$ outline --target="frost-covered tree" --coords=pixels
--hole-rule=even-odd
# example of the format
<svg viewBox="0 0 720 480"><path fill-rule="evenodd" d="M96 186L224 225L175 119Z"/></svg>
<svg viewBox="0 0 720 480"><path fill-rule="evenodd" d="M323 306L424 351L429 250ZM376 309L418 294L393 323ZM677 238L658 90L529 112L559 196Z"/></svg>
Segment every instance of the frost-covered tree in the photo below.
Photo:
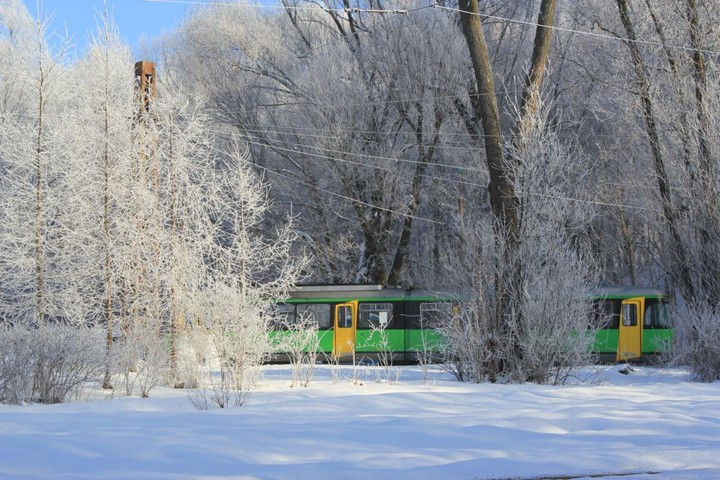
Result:
<svg viewBox="0 0 720 480"><path fill-rule="evenodd" d="M170 58L174 78L186 89L206 94L217 122L242 134L250 143L256 168L270 182L279 207L298 215L297 223L303 248L314 255L313 281L339 282L409 283L423 275L419 262L428 246L431 228L442 229L447 208L455 209L456 199L444 193L449 190L455 194L457 182L470 168L462 164L471 155L445 134L461 122L456 113L456 99L467 100L467 65L460 37L450 16L424 10L409 16L391 12L393 7L403 8L402 2L388 6L388 14L340 12L341 2L288 2L288 11L272 12L241 9L206 9L191 17L182 27Z"/></svg>
<svg viewBox="0 0 720 480"><path fill-rule="evenodd" d="M210 186L214 189L210 198L217 199L212 205L212 219L218 227L212 248L207 254L207 275L194 292L192 316L194 328L209 335L211 347L205 360L209 368L205 381L211 385L211 400L202 404L223 407L242 404L247 394L254 385L257 366L266 360L272 349L267 330L272 313L272 302L278 299L287 298L289 290L297 280L306 263L303 257L293 257L292 247L296 237L289 220L282 229L265 232L263 222L270 206L267 196L267 189L255 175L246 158L247 153L237 144L230 146L226 153L213 156L217 163ZM220 377L212 376L213 367L219 368Z"/></svg>
<svg viewBox="0 0 720 480"><path fill-rule="evenodd" d="M4 120L6 115L23 113L28 107L30 91L24 87L24 83L18 80L24 78L30 65L28 61L28 55L32 47L34 34L32 26L33 20L20 0L9 0L0 5L0 75L0 108Z"/></svg>
<svg viewBox="0 0 720 480"><path fill-rule="evenodd" d="M0 307L3 317L13 319L13 323L44 325L48 319L67 319L69 312L65 310L70 304L64 294L67 265L59 253L63 240L63 221L68 215L64 196L68 194L68 176L62 165L69 153L68 144L72 136L62 115L67 97L67 75L49 51L45 37L47 24L41 21L29 22L27 12L12 2L3 12L7 27L5 57L15 67L11 75L4 78L4 90L9 94L20 89L24 91L24 108L9 108L2 117L3 139L0 143L0 160L3 173L0 226L0 281L3 285L1 293Z"/></svg>
<svg viewBox="0 0 720 480"><path fill-rule="evenodd" d="M128 394L137 386L144 397L160 382L196 381L180 359L188 350L187 330L214 338L223 378L230 378L229 388L246 392L252 369L269 351L263 312L274 299L285 297L304 261L291 258L290 248L295 238L289 223L272 233L265 232L262 221L269 208L266 190L249 169L240 148L224 154L197 98L191 102L174 90L161 88L159 98L139 93L127 45L122 44L107 12L85 56L72 63L62 63L47 52L44 23L33 24L22 6L14 2L0 9L3 23L0 60L15 69L13 77L3 75L0 87L6 99L0 117L0 160L2 197L0 201L0 315L4 342L18 341L12 355L28 352L29 374L17 376L14 369L23 359L4 357L2 367L15 393L1 392L2 401L60 401L66 397L48 382L66 374L45 368L65 365L88 373L78 381L92 379L103 364L105 387L122 377ZM69 353L67 360L45 355L29 358L34 350L43 351L49 337L57 338L52 350Z"/></svg>
<svg viewBox="0 0 720 480"><path fill-rule="evenodd" d="M518 216L516 244L509 249L504 238L489 220L461 219L463 250L444 252L449 270L455 272L455 290L460 293L460 311L447 311L442 323L449 362L458 378L473 381L531 381L539 383L563 383L579 367L593 361L590 348L594 334L592 323L592 291L598 281L594 266L585 246L586 226L593 212L585 204L567 200L582 198L589 185L587 164L579 154L560 140L541 109L528 124L521 144L517 143L510 152L514 160L513 174ZM499 310L504 312L502 328L493 321ZM515 276L519 268L523 273L522 277Z"/></svg>
<svg viewBox="0 0 720 480"><path fill-rule="evenodd" d="M479 308L467 325L479 325L477 347L483 350L472 358L482 358L482 365L473 364L475 380L502 375L520 381L533 380L541 383L564 378L565 369L572 368L588 358L589 337L585 336L590 310L588 301L592 279L591 266L574 243L578 221L589 214L577 204L570 208L561 208L554 199L572 197L570 184L562 180L575 174L574 182L581 183L583 170L571 168L580 162L564 164L571 156L555 141L556 134L543 111L542 88L548 63L557 7L556 0L541 0L539 4L533 47L510 132L504 133L495 80L495 72L485 29L492 31L491 27L483 25L483 13L491 7L474 0L464 0L459 3L461 24L472 62L479 97L474 105L477 119L482 121L487 168L489 172L489 197L492 213L491 254L478 254L477 259L489 259L489 264L478 266L492 275L479 274L477 285L469 290ZM480 242L481 247L488 248L488 242ZM468 278L475 276L471 266Z"/></svg>
<svg viewBox="0 0 720 480"><path fill-rule="evenodd" d="M521 139L510 149L514 160L513 175L518 202L519 250L506 256L524 273L519 284L513 291L520 294L512 297L507 315L510 325L510 336L500 349L506 351L502 358L508 365L508 372L518 380L528 380L540 383L562 383L580 366L590 363L593 359L591 348L595 333L592 318L592 297L598 281L595 266L586 246L587 226L594 215L594 209L584 202L592 184L588 160L570 146L564 144L543 112L542 100L537 98L539 113L528 118ZM512 266L501 265L501 275L512 276Z"/></svg>
<svg viewBox="0 0 720 480"><path fill-rule="evenodd" d="M128 174L136 155L132 140L133 116L133 71L127 66L132 63L128 47L122 42L109 14L105 12L86 54L73 68L74 97L71 101L73 115L69 120L70 127L83 134L73 143L74 152L67 167L74 172L73 225L67 236L78 240L84 247L76 249L73 261L76 273L74 280L78 293L77 304L84 304L86 321L93 325L104 326L107 354L109 360L115 337L119 335L118 313L120 309L123 268L121 246L128 241L127 223L130 210L126 200L134 196ZM108 364L104 381L105 387L110 387L110 365Z"/></svg>
<svg viewBox="0 0 720 480"><path fill-rule="evenodd" d="M696 301L682 306L676 310L677 318L675 322L675 346L673 362L680 365L688 366L694 379L705 382L713 382L720 379L720 317L717 306L710 305L706 302L700 302Z"/></svg>
<svg viewBox="0 0 720 480"><path fill-rule="evenodd" d="M3 134L0 143L0 224L0 311L3 358L0 375L4 378L0 401L7 402L37 401L46 403L63 401L86 381L97 379L105 362L97 332L89 327L96 290L87 288L88 270L81 265L92 250L82 218L81 199L89 184L83 169L76 169L78 159L83 154L75 149L78 140L77 109L69 70L50 51L46 42L47 21L31 22L27 13L19 2L5 2L0 9L2 25L2 60L10 70L3 69L2 87L4 99L0 123Z"/></svg>

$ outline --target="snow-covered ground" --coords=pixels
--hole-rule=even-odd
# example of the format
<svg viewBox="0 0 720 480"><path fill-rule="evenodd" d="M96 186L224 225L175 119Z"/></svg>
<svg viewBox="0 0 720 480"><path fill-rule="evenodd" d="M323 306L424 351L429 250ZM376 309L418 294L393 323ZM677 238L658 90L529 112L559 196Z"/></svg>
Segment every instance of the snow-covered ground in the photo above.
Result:
<svg viewBox="0 0 720 480"><path fill-rule="evenodd" d="M361 367L362 383L350 382L351 366L337 370L320 365L310 388L289 388L289 366L266 366L258 389L243 407L209 411L196 411L184 390L154 389L150 398L89 399L58 405L0 406L0 478L99 479L396 479L579 478L668 479L720 479L720 384L689 383L683 371L636 367L629 375L620 375L618 366L601 367L589 383L559 387L529 385L459 384L440 370L432 370L429 383L423 382L419 367L402 367L398 383L379 382L373 368Z"/></svg>

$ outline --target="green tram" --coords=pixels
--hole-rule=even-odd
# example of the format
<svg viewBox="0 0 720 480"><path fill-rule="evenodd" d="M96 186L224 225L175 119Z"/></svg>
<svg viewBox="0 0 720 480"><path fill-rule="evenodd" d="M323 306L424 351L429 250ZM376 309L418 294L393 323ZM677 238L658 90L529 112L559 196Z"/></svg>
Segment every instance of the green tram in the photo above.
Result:
<svg viewBox="0 0 720 480"><path fill-rule="evenodd" d="M436 357L441 347L441 337L435 326L449 314L458 314L459 304L454 298L426 290L391 288L380 285L309 285L297 287L284 302L276 304L276 325L291 325L297 318L310 316L317 322L321 356L331 359L348 360L354 355L357 361L376 358L381 352L392 353L394 363L412 363L417 361L420 353ZM656 289L629 287L606 287L599 290L594 297L593 306L598 328L593 348L601 362L650 361L657 359L672 341L672 332L666 309L666 294ZM280 352L273 355L272 362L288 361L287 355ZM285 335L287 331L277 326L270 335Z"/></svg>
<svg viewBox="0 0 720 480"><path fill-rule="evenodd" d="M391 353L395 363L412 363L417 361L419 352L426 352L430 348L438 350L439 334L433 327L437 321L439 308L452 306L448 296L443 297L427 290L391 288L380 285L310 285L296 287L289 299L276 305L277 325L290 324L302 316L311 316L318 324L320 353L330 359L348 360L355 354L357 360L377 358L380 352ZM273 362L287 361L287 355L280 353L273 356ZM274 330L271 335L284 335L283 328Z"/></svg>
<svg viewBox="0 0 720 480"><path fill-rule="evenodd" d="M595 317L599 324L593 348L601 362L651 362L660 360L663 353L668 351L673 341L673 332L667 309L668 298L664 292L657 289L634 287L606 287L599 290L595 296L594 305Z"/></svg>

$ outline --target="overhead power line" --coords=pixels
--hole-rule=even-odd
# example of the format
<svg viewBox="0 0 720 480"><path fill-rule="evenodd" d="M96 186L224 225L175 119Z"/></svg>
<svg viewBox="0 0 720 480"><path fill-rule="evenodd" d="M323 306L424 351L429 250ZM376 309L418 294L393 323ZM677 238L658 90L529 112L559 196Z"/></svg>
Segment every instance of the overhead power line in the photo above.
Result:
<svg viewBox="0 0 720 480"><path fill-rule="evenodd" d="M415 215L410 215L406 213L386 207L373 204L361 200L324 189L316 185L313 185L298 178L287 175L270 168L258 164L252 161L248 155L247 159L249 163L265 172L278 176L285 179L314 189L323 193L366 206L377 210L384 211L405 217L438 225L445 225L447 223ZM215 147L212 147L213 150L223 154L227 153Z"/></svg>
<svg viewBox="0 0 720 480"><path fill-rule="evenodd" d="M251 162L254 166L267 172L297 183L307 186L327 194L369 207L375 209L399 215L405 217L440 225L445 225L446 223L414 215L412 215L392 209L373 204L354 198L324 189L316 185L312 185L297 178L286 175L264 166L258 165L257 163Z"/></svg>
<svg viewBox="0 0 720 480"><path fill-rule="evenodd" d="M533 22L508 18L494 15L464 11L458 8L442 6L433 3L432 8L462 13L464 14L478 16L482 18L495 20L529 26L546 28L561 32L570 33L609 40L627 42L631 42L645 45L684 51L705 53L711 55L720 55L720 51L702 49L681 45L664 44L657 42L639 39L631 39L624 37L617 36L556 26L552 25L544 25Z"/></svg>
<svg viewBox="0 0 720 480"><path fill-rule="evenodd" d="M615 41L630 42L651 46L691 52L698 52L713 55L720 55L720 51L707 49L699 49L691 46L667 44L641 39L631 39L624 37L557 26L542 25L534 22L481 13L467 12L455 7L449 7L437 4L433 2L427 5L410 9L390 9L334 8L325 8L318 6L295 6L256 4L247 4L236 2L205 1L199 0L143 0L148 3L183 4L192 5L221 6L239 8L276 9L291 10L307 10L331 12L386 14L404 15L428 8L432 8L471 15L475 15L486 19L490 19L527 26L548 28L556 31Z"/></svg>
<svg viewBox="0 0 720 480"><path fill-rule="evenodd" d="M255 141L250 137L243 135L244 140L249 144L269 148L278 151L308 157L319 158L333 162L360 166L361 167L384 171L392 173L396 173L397 169L391 167L364 163L359 161L355 161L316 153L307 152L293 148L288 148L275 145L269 145L265 142ZM419 177L432 181L440 181L452 183L457 183L468 186L473 187L485 188L487 185L460 180L423 174Z"/></svg>
<svg viewBox="0 0 720 480"><path fill-rule="evenodd" d="M626 204L619 202L610 202L598 200L584 199L547 193L533 192L527 192L527 195L557 200L567 203L580 203L604 207L621 208L632 210L647 211L661 213L661 210L657 208ZM286 179L318 190L322 192L368 206L400 215L404 215L433 223L442 223L421 217L410 216L401 212L372 204L327 190L274 170L251 162L258 168ZM243 136L249 144L271 148L300 155L323 158L334 162L355 164L367 168L396 172L396 170L386 167L351 161L329 156L304 152L298 150L275 146L264 143L252 141L251 137ZM454 182L459 185L479 187L487 186L462 180L423 175L420 177L435 180ZM639 188L636 184L632 188Z"/></svg>
<svg viewBox="0 0 720 480"><path fill-rule="evenodd" d="M194 0L143 0L148 3L182 4L193 5L216 6L223 6L241 8L279 9L288 10L311 10L315 11L320 10L328 12L368 13L383 14L407 14L409 10L401 9L376 9L370 8L366 9L360 8L324 8L317 5L307 6L293 6L279 5L253 4L228 1L227 2Z"/></svg>
<svg viewBox="0 0 720 480"><path fill-rule="evenodd" d="M366 154L358 152L351 152L323 147L321 146L309 145L289 142L282 140L275 140L289 147L296 147L290 151L298 152L298 147L304 150L311 149L336 154L358 157L365 159L369 159L387 161L416 165L420 164L456 170L474 172L480 172L481 170L475 167L470 167L459 165L455 165L433 162L426 162L415 160ZM254 139L254 137L246 136L249 139Z"/></svg>

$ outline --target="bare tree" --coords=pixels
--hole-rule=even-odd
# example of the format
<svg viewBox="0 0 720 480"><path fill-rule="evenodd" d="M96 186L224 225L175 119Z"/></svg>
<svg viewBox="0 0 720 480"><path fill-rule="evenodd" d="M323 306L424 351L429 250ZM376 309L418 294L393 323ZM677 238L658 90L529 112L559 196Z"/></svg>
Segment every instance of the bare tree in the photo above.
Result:
<svg viewBox="0 0 720 480"><path fill-rule="evenodd" d="M41 328L29 328L25 326L8 327L4 325L0 329L0 343L3 347L3 354L0 360L0 403L20 404L25 402L54 403L64 402L79 394L86 382L95 382L101 379L105 361L101 337L101 331L80 326L46 325Z"/></svg>
<svg viewBox="0 0 720 480"><path fill-rule="evenodd" d="M466 224L464 238L466 249L455 261L450 253L446 261L455 272L469 272L456 280L458 291L464 292L459 311L448 311L443 325L451 370L460 378L475 381L528 381L557 384L565 382L575 369L592 361L591 344L595 335L591 325L592 291L597 282L593 263L582 243L585 227L592 217L592 210L580 202L569 202L568 198L581 198L590 179L582 157L562 143L541 112L531 121L532 128L524 132L522 143L509 151L514 158L512 175L518 208L518 236L512 250L490 222ZM495 318L501 301L509 302L504 306L503 328L499 329L489 319ZM507 279L520 269L524 273L519 283L510 291Z"/></svg>
<svg viewBox="0 0 720 480"><path fill-rule="evenodd" d="M215 244L208 253L207 277L193 294L194 300L191 314L200 330L207 332L211 341L213 355L209 359L206 381L214 392L212 403L220 407L242 404L246 396L254 387L257 368L273 350L268 335L268 322L271 316L272 301L286 296L305 265L305 258L292 256L291 250L295 237L290 221L273 235L262 233L260 227L269 208L266 190L252 172L245 157L246 153L235 144L225 155L215 157L219 163L213 175L211 198L216 199L212 211L213 223L219 227L213 240ZM212 375L212 366L219 368L219 377Z"/></svg>
<svg viewBox="0 0 720 480"><path fill-rule="evenodd" d="M720 358L718 349L720 334L720 318L717 307L713 307L706 302L695 302L690 305L685 305L676 312L679 318L675 323L675 329L674 362L689 367L694 378L699 381L712 382L720 379Z"/></svg>
<svg viewBox="0 0 720 480"><path fill-rule="evenodd" d="M47 47L45 37L48 26L47 21L28 22L27 12L17 10L14 16L5 17L10 23L5 51L14 66L11 91L22 85L22 92L10 110L4 112L2 123L4 132L0 147L0 168L2 172L1 229L0 275L4 287L0 291L2 316L17 324L43 325L48 322L85 323L81 308L76 308L76 297L72 281L74 263L61 252L73 250L67 246L75 241L65 235L71 227L75 180L65 168L65 163L73 159L71 145L75 132L63 116L72 101L67 94L70 84L68 72ZM3 13L12 12L17 5L10 4Z"/></svg>
<svg viewBox="0 0 720 480"><path fill-rule="evenodd" d="M675 258L673 271L677 274L679 281L684 287L691 298L695 295L688 268L686 248L680 236L677 214L673 201L670 189L670 180L661 146L653 101L650 92L650 85L644 70L644 63L637 42L634 24L630 14L627 0L617 0L621 20L627 36L627 42L636 76L637 85L639 92L638 96L642 106L650 148L652 149L655 169L664 217L671 235Z"/></svg>
<svg viewBox="0 0 720 480"><path fill-rule="evenodd" d="M438 185L455 187L458 177L465 175L466 167L457 168L468 155L445 136L445 129L455 120L454 98L468 89L457 85L466 83L462 43L451 17L428 11L409 16L392 13L390 4L387 13L348 15L317 7L311 2L297 2L307 8L267 15L209 10L192 18L182 30L183 53L174 58L173 69L185 88L201 89L209 98L219 120L239 131L249 140L257 170L266 176L280 205L297 214L302 246L315 256L315 281L396 283L409 282L423 270L411 261L421 258L420 250L426 243L428 226L444 224L443 208L436 208L438 219L430 221L424 210L446 198L435 194Z"/></svg>
<svg viewBox="0 0 720 480"><path fill-rule="evenodd" d="M79 61L74 71L73 84L82 85L82 100L77 103L71 126L86 134L75 142L76 151L71 166L76 171L78 199L74 203L72 232L68 229L67 238L81 238L85 247L81 258L75 259L76 269L75 282L85 290L78 296L87 300L87 321L93 325L104 325L106 350L110 360L115 336L119 335L118 314L121 277L118 247L126 240L122 216L128 213L122 209L130 185L126 174L136 154L132 144L133 84L132 70L128 67L132 62L128 47L122 42L109 14L105 10L96 34L85 57ZM105 374L104 387L111 388L111 369L109 361Z"/></svg>
<svg viewBox="0 0 720 480"><path fill-rule="evenodd" d="M532 311L530 300L537 294L526 291L527 279L539 274L556 275L551 270L528 273L526 260L538 257L545 247L532 241L535 236L529 234L541 214L533 205L539 199L525 196L519 190L531 177L523 172L536 167L537 162L529 162L527 156L538 155L542 148L542 129L549 127L541 111L541 93L545 70L548 62L557 1L545 0L540 2L535 39L522 97L515 119L515 128L509 150L505 148L494 80L494 72L482 24L480 6L478 0L462 0L460 4L462 29L467 42L473 65L479 98L475 105L477 118L482 120L487 165L490 177L489 196L494 217L498 251L503 253L503 257L496 260L495 278L492 284L495 310L490 317L480 321L491 322L489 329L493 345L498 351L491 360L490 369L502 374L517 374L520 381L530 378L545 382L544 376L520 367L530 361L528 354L534 350L525 343L535 335L531 323L540 320L537 311ZM565 257L565 245L558 253L560 258ZM523 314L532 314L531 318L524 319ZM543 266L554 263L545 259ZM548 363L541 362L544 370ZM530 195L537 194L531 188ZM524 246L524 240L532 243Z"/></svg>
<svg viewBox="0 0 720 480"><path fill-rule="evenodd" d="M290 386L293 388L298 387L307 387L312 379L316 362L317 362L320 350L320 334L318 322L311 310L307 309L291 319L287 318L272 321L278 330L274 338L273 351L287 356L291 365L292 373Z"/></svg>

